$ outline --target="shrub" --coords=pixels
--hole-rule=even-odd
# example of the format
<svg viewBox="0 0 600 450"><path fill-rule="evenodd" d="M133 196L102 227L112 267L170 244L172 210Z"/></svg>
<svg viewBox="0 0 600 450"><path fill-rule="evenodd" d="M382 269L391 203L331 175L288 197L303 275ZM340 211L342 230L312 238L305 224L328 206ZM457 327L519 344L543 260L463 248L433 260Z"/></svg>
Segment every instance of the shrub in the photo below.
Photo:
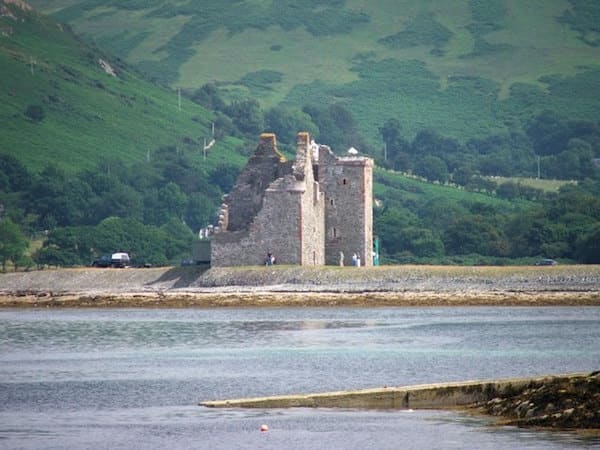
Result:
<svg viewBox="0 0 600 450"><path fill-rule="evenodd" d="M33 121L36 122L40 122L44 119L45 115L45 111L41 105L33 104L31 104L27 106L27 107L24 114Z"/></svg>
<svg viewBox="0 0 600 450"><path fill-rule="evenodd" d="M411 47L421 45L431 45L437 47L441 47L447 43L453 34L449 29L434 19L432 14L419 14L412 22L408 24L404 30L395 34L380 39L379 42L388 47L394 49Z"/></svg>

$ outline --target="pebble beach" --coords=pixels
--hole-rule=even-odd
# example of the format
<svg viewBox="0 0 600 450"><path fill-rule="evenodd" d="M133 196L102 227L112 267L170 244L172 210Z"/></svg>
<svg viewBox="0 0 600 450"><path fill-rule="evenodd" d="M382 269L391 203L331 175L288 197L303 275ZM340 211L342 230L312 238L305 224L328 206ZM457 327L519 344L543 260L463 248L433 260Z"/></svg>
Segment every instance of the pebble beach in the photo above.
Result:
<svg viewBox="0 0 600 450"><path fill-rule="evenodd" d="M356 268L352 267L312 267L288 266L216 268L184 267L106 269L88 268L58 269L0 274L0 307L162 307L166 308L189 307L262 307L411 306L600 306L600 265L565 265L548 267L530 266L388 266Z"/></svg>

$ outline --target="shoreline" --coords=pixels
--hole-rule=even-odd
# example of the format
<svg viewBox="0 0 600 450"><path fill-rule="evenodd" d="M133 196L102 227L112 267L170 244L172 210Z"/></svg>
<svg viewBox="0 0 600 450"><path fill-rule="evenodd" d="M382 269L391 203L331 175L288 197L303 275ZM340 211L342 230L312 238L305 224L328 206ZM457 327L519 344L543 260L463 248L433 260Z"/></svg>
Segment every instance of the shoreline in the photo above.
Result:
<svg viewBox="0 0 600 450"><path fill-rule="evenodd" d="M294 307L354 307L358 308L379 307L484 307L488 306L509 307L565 307L569 306L590 307L600 306L600 293L555 292L551 293L473 293L469 294L455 293L424 293L371 292L361 293L337 292L271 292L257 291L251 292L225 293L221 292L207 293L153 293L99 294L95 295L66 293L53 293L0 295L0 308L174 308L242 308L246 307L269 308Z"/></svg>
<svg viewBox="0 0 600 450"><path fill-rule="evenodd" d="M171 267L147 269L107 269L85 268L47 270L0 274L0 308L172 308L263 307L420 307L487 306L600 306L600 265L590 266L519 267L407 266L385 266L366 268L284 266L232 268Z"/></svg>

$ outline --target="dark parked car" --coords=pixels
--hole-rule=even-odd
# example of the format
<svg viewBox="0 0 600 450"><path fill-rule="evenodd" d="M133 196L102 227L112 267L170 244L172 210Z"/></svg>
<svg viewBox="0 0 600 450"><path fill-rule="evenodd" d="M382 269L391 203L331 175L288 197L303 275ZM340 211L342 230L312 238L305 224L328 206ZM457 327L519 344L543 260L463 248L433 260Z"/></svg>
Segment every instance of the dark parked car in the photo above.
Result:
<svg viewBox="0 0 600 450"><path fill-rule="evenodd" d="M104 255L98 259L94 260L91 264L92 267L99 267L104 268L111 267L112 265L111 256L107 255Z"/></svg>
<svg viewBox="0 0 600 450"><path fill-rule="evenodd" d="M538 261L537 261L535 265L540 266L551 266L559 264L556 261L552 259L543 259Z"/></svg>

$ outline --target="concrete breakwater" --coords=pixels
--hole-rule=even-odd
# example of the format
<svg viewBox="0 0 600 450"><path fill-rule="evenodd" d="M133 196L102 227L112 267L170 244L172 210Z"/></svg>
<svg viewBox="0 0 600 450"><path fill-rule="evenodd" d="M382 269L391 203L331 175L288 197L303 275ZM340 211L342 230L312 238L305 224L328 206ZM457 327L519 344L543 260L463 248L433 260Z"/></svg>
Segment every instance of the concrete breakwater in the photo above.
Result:
<svg viewBox="0 0 600 450"><path fill-rule="evenodd" d="M310 407L333 408L409 409L442 409L460 406L470 405L510 393L524 390L527 386L541 385L556 377L540 377L536 378L516 378L492 381L477 381L455 382L395 387L390 387L298 395L290 395L201 402L202 406L213 407L268 408ZM561 378L571 378L583 376L583 374L560 375Z"/></svg>
<svg viewBox="0 0 600 450"><path fill-rule="evenodd" d="M600 372L596 372L589 374L577 373L554 376L515 378L499 380L455 382L397 387L387 387L371 389L310 394L210 401L203 401L200 405L213 408L287 408L294 407L327 408L390 409L443 409L468 408L473 411L500 417L507 423L523 426L545 426L557 428L600 428Z"/></svg>

